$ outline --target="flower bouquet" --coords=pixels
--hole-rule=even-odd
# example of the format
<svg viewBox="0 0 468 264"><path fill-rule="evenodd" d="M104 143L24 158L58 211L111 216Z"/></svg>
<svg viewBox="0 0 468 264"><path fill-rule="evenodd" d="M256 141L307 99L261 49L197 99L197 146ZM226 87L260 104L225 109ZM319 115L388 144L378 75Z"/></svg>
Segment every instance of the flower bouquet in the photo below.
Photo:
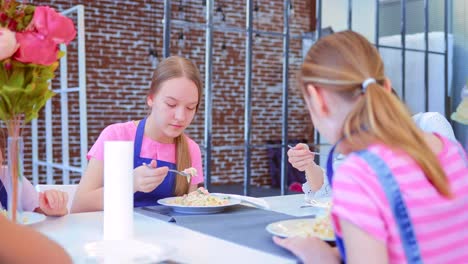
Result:
<svg viewBox="0 0 468 264"><path fill-rule="evenodd" d="M11 183L8 202L8 210L13 221L17 221L16 213L21 210L20 191L19 193L22 176L22 144L21 129L24 124L38 117L38 112L54 94L49 88L49 81L55 77L54 73L58 66L60 57L64 55L59 49L59 44L67 44L75 38L76 31L72 20L58 13L52 8L45 6L36 6L20 3L15 0L0 0L0 120L5 122L8 133L8 176Z"/></svg>

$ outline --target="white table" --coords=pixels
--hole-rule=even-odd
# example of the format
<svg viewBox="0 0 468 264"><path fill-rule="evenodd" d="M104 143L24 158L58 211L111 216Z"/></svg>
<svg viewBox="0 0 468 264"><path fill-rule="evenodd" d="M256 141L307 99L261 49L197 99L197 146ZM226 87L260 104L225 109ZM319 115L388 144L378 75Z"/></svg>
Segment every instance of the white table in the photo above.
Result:
<svg viewBox="0 0 468 264"><path fill-rule="evenodd" d="M294 263L294 261L256 250L203 234L169 223L135 213L134 216L134 237L138 240L148 243L156 244L160 243L173 249L170 255L170 259L178 262L187 263ZM43 233L63 246L72 257L76 263L83 262L84 250L84 245L94 241L98 241L102 239L102 234L103 212L94 212L90 213L71 214L60 218L54 218L48 217L46 221L37 224L32 227Z"/></svg>

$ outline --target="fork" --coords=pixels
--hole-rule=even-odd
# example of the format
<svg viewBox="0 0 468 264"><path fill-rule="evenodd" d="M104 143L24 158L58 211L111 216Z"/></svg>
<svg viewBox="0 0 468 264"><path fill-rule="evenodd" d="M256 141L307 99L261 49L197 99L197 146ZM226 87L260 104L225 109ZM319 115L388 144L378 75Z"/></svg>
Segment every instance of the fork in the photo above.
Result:
<svg viewBox="0 0 468 264"><path fill-rule="evenodd" d="M188 173L179 171L178 170L170 169L167 171L172 172L173 172L182 176L187 177L192 177L192 175Z"/></svg>
<svg viewBox="0 0 468 264"><path fill-rule="evenodd" d="M308 148L309 153L317 155L321 155L321 153L317 152L310 151ZM291 145L288 145L288 149L289 148L291 149L295 147Z"/></svg>
<svg viewBox="0 0 468 264"><path fill-rule="evenodd" d="M312 200L308 200L306 203L306 204L301 205L300 208L314 207L325 208L329 207L330 205L326 202L321 202L314 199Z"/></svg>
<svg viewBox="0 0 468 264"><path fill-rule="evenodd" d="M173 172L182 176L187 177L191 177L192 175L188 173L179 171L174 169L170 169L167 171L172 172ZM149 164L143 163L143 165L149 168L153 168L155 167L151 167Z"/></svg>
<svg viewBox="0 0 468 264"><path fill-rule="evenodd" d="M319 203L315 200L311 200L309 201L305 204L301 205L300 208L315 207L319 205Z"/></svg>

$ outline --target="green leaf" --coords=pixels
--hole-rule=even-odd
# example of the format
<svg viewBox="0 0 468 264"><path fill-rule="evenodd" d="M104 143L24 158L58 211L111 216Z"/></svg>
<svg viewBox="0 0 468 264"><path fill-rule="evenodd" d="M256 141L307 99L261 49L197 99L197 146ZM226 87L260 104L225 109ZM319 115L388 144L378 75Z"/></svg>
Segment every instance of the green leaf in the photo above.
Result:
<svg viewBox="0 0 468 264"><path fill-rule="evenodd" d="M0 89L6 82L8 77L7 74L4 64L5 63L0 63Z"/></svg>
<svg viewBox="0 0 468 264"><path fill-rule="evenodd" d="M66 53L64 51L60 50L59 50L57 54L57 58L59 59L63 57L63 55L64 57Z"/></svg>
<svg viewBox="0 0 468 264"><path fill-rule="evenodd" d="M25 14L29 15L33 15L36 7L32 5L27 5L24 9Z"/></svg>
<svg viewBox="0 0 468 264"><path fill-rule="evenodd" d="M16 68L12 73L10 77L7 82L8 87L9 86L16 87L22 87L24 84L24 79L25 69L23 68Z"/></svg>
<svg viewBox="0 0 468 264"><path fill-rule="evenodd" d="M25 64L16 61L12 61L12 71L5 71L3 64L0 64L0 69L3 69L3 77L6 81L0 85L0 119L5 121L10 120L21 113L24 117L26 123L37 117L39 112L50 98L56 94L49 89L49 81L55 76L54 72L58 66L58 62L48 66L32 64Z"/></svg>

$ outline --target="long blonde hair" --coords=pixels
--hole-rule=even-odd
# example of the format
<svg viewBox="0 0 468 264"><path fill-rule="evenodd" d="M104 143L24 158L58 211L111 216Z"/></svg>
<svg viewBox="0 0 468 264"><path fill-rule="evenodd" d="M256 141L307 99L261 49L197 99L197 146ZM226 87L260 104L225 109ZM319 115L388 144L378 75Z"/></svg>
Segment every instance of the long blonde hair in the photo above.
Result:
<svg viewBox="0 0 468 264"><path fill-rule="evenodd" d="M184 77L190 80L196 85L198 92L198 102L196 108L198 111L202 94L202 83L199 71L195 64L186 58L175 56L171 56L160 62L155 70L153 74L152 81L150 87L149 96L156 94L164 82L171 79L182 77ZM182 134L175 138L176 152L176 165L178 170L181 171L191 167L191 157L187 137L183 132ZM176 183L174 191L174 195L182 195L188 193L189 188L189 184L186 177L178 175L176 177Z"/></svg>
<svg viewBox="0 0 468 264"><path fill-rule="evenodd" d="M383 87L385 79L383 62L376 48L364 37L352 31L344 31L321 38L308 52L301 69L300 76L304 87L309 83L321 88L334 91L346 100L356 100L355 106L345 119L340 136L344 137L352 151L366 149L372 142L380 142L397 151L402 151L409 154L425 173L426 177L440 194L446 197L452 197L447 178L436 156L426 142L422 132L415 124L408 109L397 97ZM372 78L377 81L369 84L364 94L361 85L367 78ZM302 92L308 93L304 88Z"/></svg>

